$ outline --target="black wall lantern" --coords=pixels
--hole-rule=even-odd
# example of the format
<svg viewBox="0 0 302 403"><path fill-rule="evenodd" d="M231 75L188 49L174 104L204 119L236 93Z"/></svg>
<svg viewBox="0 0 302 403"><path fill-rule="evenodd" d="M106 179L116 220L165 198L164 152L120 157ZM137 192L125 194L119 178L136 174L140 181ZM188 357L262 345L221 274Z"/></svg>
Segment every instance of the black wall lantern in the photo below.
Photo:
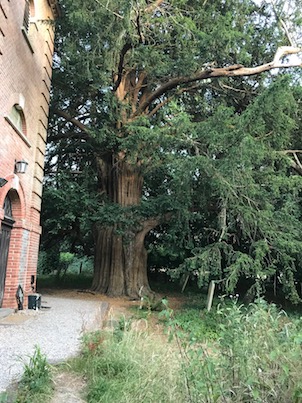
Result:
<svg viewBox="0 0 302 403"><path fill-rule="evenodd" d="M15 164L15 173L20 173L24 174L26 171L28 164L29 163L24 160L19 160L21 161L16 161Z"/></svg>
<svg viewBox="0 0 302 403"><path fill-rule="evenodd" d="M0 188L4 186L8 181L4 178L1 178L0 176Z"/></svg>

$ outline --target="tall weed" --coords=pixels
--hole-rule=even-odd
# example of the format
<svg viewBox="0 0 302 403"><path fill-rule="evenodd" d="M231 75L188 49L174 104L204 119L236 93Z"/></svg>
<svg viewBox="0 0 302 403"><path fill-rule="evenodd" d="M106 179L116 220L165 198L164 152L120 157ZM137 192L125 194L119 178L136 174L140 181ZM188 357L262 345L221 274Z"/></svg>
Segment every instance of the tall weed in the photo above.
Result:
<svg viewBox="0 0 302 403"><path fill-rule="evenodd" d="M302 334L302 324L301 319L290 320L284 312L279 312L274 305L269 305L261 300L246 308L235 303L231 306L219 306L216 313L219 330L219 336L216 341L204 343L198 342L184 346L186 360L183 360L183 370L190 386L191 400L195 402L289 402L299 402L302 398L302 381L300 376L302 369L302 354L301 350Z"/></svg>
<svg viewBox="0 0 302 403"><path fill-rule="evenodd" d="M125 326L123 337L110 333L98 332L85 337L83 349L83 354L72 363L72 368L83 373L88 381L88 387L87 402L92 403L101 402L105 403L124 402L134 403L173 402L181 402L185 401L179 361L177 352L167 343L156 336L152 336L148 333L136 331Z"/></svg>
<svg viewBox="0 0 302 403"><path fill-rule="evenodd" d="M230 304L223 303L209 313L205 311L186 310L177 314L167 307L160 315L169 325L172 342L168 343L167 337L149 332L135 331L128 321L121 321L113 332L98 332L86 335L83 344L83 353L72 363L72 368L84 374L88 384L86 400L90 403L104 402L135 403L172 402L207 403L218 402L277 403L302 402L302 380L300 376L302 369L302 318L290 318L274 306L260 300L246 307L242 306L235 301Z"/></svg>

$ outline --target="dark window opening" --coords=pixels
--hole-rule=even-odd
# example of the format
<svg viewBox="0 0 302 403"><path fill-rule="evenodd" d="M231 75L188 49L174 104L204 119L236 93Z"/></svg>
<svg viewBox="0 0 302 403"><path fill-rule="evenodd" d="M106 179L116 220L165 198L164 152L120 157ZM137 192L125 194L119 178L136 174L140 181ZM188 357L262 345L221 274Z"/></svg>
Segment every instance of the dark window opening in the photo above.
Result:
<svg viewBox="0 0 302 403"><path fill-rule="evenodd" d="M4 212L4 216L7 218L13 218L12 213L12 207L11 198L10 200L9 196L6 196L3 207Z"/></svg>

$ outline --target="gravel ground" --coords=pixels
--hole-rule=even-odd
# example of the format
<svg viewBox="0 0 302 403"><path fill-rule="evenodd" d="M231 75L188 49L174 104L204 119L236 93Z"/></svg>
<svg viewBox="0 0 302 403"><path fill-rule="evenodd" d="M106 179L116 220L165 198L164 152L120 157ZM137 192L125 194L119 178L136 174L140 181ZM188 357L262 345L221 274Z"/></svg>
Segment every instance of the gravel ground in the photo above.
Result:
<svg viewBox="0 0 302 403"><path fill-rule="evenodd" d="M80 347L80 340L83 332L96 329L101 327L104 316L108 308L108 303L94 300L76 299L42 294L42 307L40 311L28 310L20 311L5 318L0 320L0 392L6 390L10 383L17 380L21 376L25 362L28 362L34 351L36 344L40 347L42 353L46 355L49 362L54 363L62 361L77 354Z"/></svg>

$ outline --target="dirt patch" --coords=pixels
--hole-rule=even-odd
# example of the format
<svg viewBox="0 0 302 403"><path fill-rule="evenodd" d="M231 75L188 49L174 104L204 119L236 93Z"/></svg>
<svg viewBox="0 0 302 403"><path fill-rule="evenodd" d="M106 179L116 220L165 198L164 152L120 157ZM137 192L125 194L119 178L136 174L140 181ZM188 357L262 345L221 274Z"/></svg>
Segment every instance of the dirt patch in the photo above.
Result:
<svg viewBox="0 0 302 403"><path fill-rule="evenodd" d="M113 314L116 318L120 313L120 315L127 314L131 313L132 308L139 307L141 302L138 300L129 299L129 297L109 297L103 294L94 293L86 290L47 289L45 291L47 294L62 297L78 299L107 302L109 305L109 315ZM168 301L168 307L174 310L180 309L183 304L188 300L188 297L180 293L178 294L173 294L167 297ZM158 299L165 296L158 295ZM41 293L43 297L43 289Z"/></svg>
<svg viewBox="0 0 302 403"><path fill-rule="evenodd" d="M17 314L12 314L9 316L5 318L0 320L0 325L18 325L23 323L31 319L33 317L28 315L22 314L24 315L20 314L16 313Z"/></svg>
<svg viewBox="0 0 302 403"><path fill-rule="evenodd" d="M84 391L86 384L83 378L73 373L66 372L62 372L55 375L54 380L55 392L50 403L85 403L84 396Z"/></svg>

